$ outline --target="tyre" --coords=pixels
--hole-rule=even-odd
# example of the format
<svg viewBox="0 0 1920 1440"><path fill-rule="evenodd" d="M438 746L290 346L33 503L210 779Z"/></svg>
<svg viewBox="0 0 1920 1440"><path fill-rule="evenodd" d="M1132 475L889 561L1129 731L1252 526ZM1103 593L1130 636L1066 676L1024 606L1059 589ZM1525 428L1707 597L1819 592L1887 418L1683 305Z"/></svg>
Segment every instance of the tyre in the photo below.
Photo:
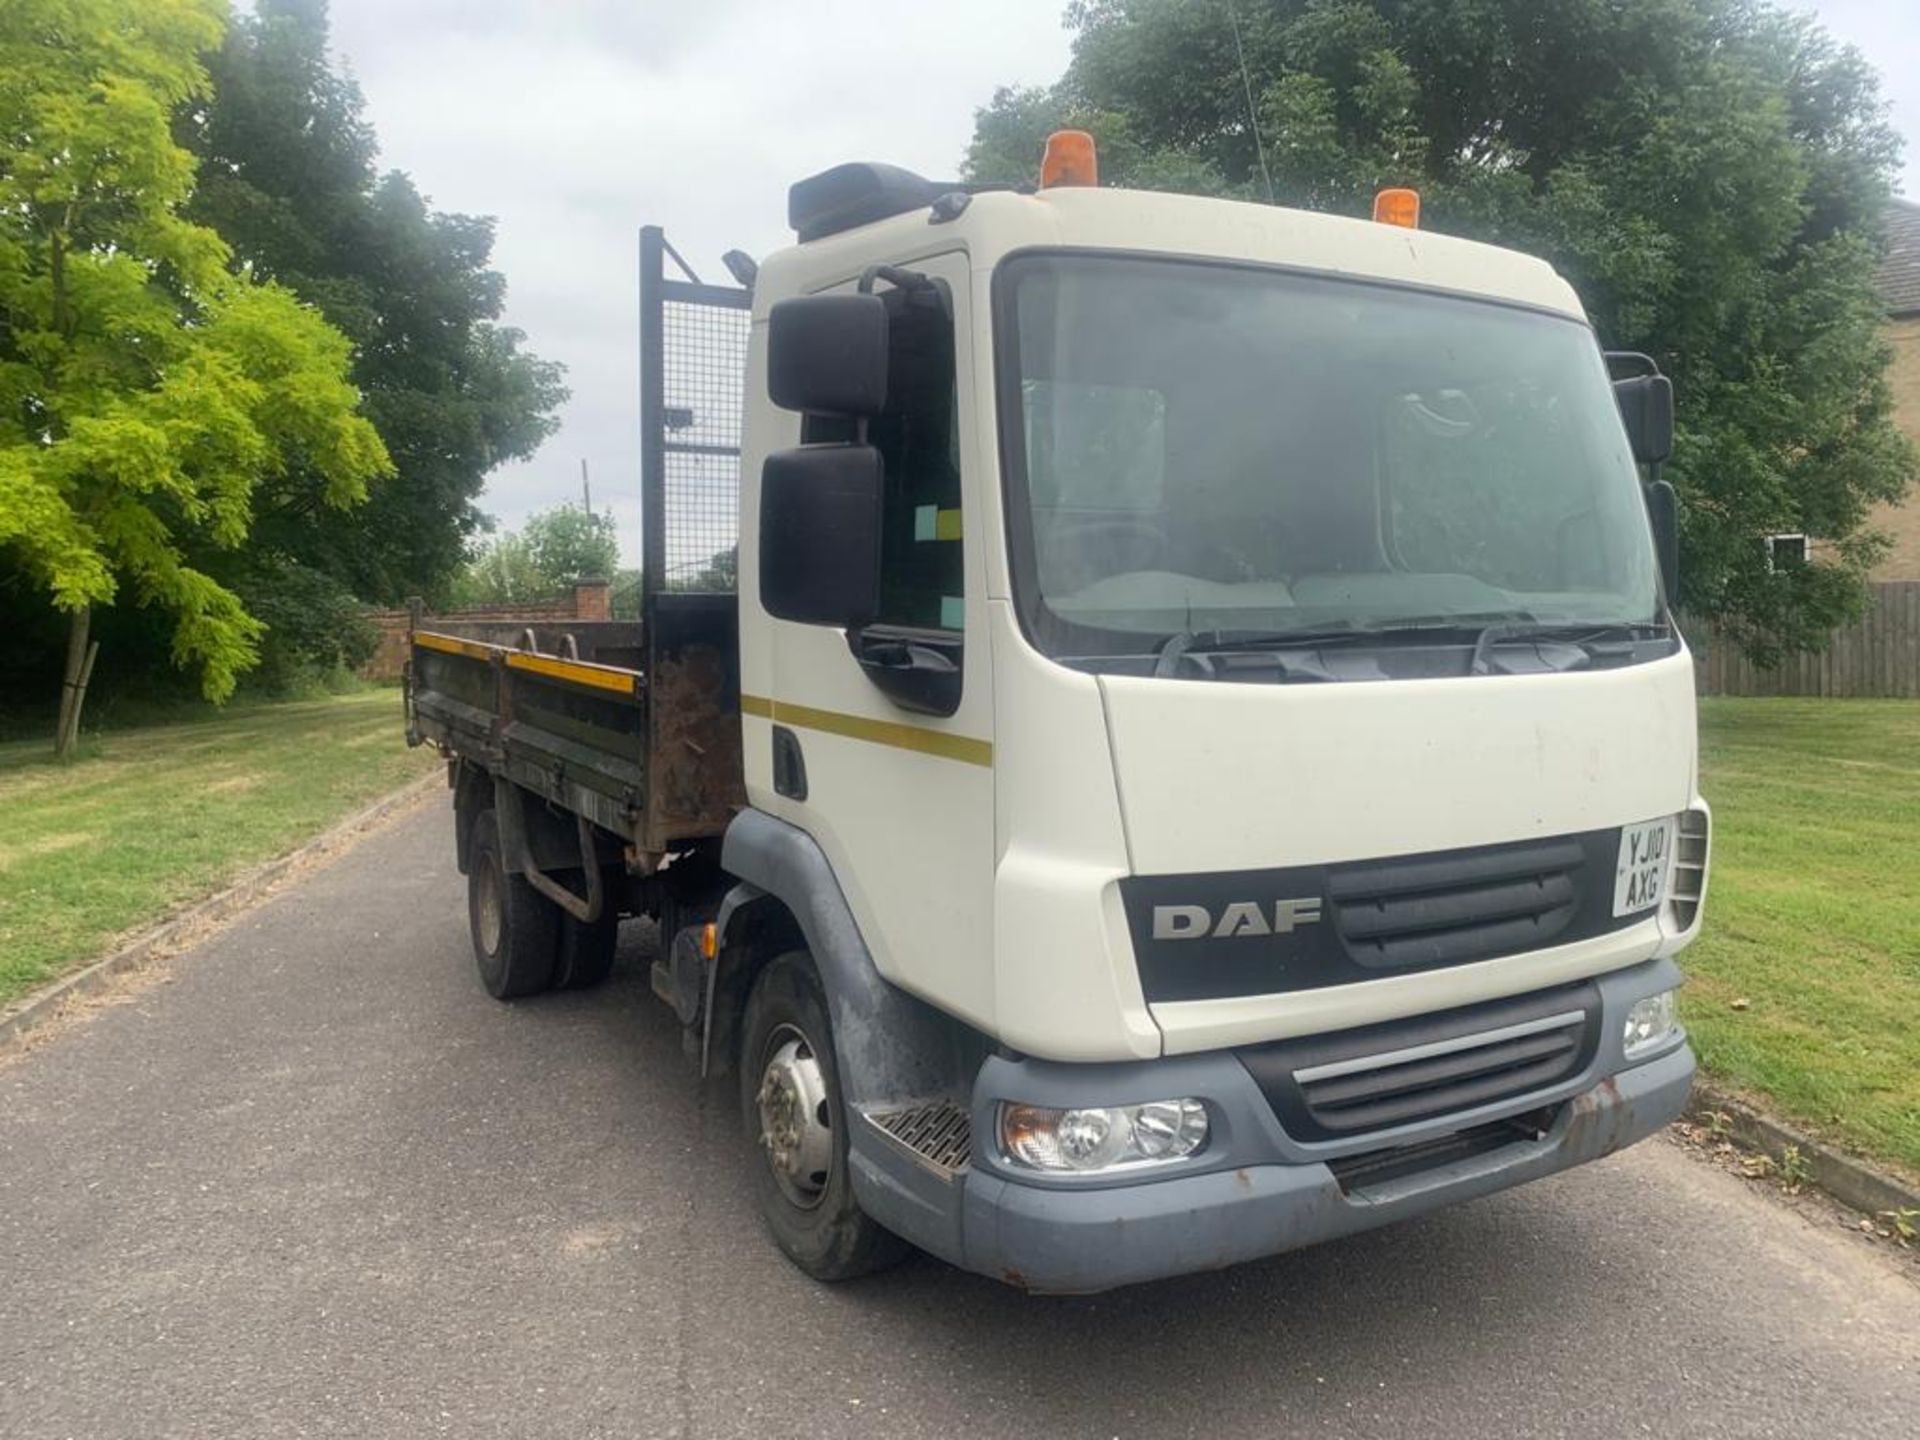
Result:
<svg viewBox="0 0 1920 1440"><path fill-rule="evenodd" d="M507 1000L545 991L553 977L559 934L560 909L526 883L525 877L504 872L498 822L491 807L473 818L468 879L470 930L477 969L484 988L496 999Z"/></svg>
<svg viewBox="0 0 1920 1440"><path fill-rule="evenodd" d="M598 985L607 978L615 958L619 933L619 914L609 885L609 892L604 896L601 917L592 923L582 922L560 911L558 942L552 984L554 989L581 989Z"/></svg>
<svg viewBox="0 0 1920 1440"><path fill-rule="evenodd" d="M768 1227L783 1252L806 1274L823 1281L840 1281L869 1273L900 1260L909 1246L863 1213L853 1196L848 1159L848 1131L823 991L810 956L800 950L777 957L759 974L749 997L743 1022L741 1100L745 1132L755 1142L754 1189Z"/></svg>

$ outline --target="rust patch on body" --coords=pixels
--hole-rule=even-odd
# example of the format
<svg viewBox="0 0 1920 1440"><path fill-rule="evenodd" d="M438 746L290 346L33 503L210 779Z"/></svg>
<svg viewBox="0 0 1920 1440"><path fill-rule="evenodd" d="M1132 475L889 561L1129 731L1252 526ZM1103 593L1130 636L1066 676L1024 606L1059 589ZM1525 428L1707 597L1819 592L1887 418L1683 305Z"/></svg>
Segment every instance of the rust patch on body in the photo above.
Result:
<svg viewBox="0 0 1920 1440"><path fill-rule="evenodd" d="M1609 1076L1571 1101L1571 1117L1568 1140L1577 1144L1590 1135L1598 1144L1592 1155L1609 1154L1620 1148L1624 1138L1635 1126L1635 1107L1622 1097L1616 1077Z"/></svg>
<svg viewBox="0 0 1920 1440"><path fill-rule="evenodd" d="M728 656L718 646L690 643L674 654L657 657L650 681L650 721L654 735L650 755L648 835L663 848L666 840L718 834L745 803L738 683Z"/></svg>

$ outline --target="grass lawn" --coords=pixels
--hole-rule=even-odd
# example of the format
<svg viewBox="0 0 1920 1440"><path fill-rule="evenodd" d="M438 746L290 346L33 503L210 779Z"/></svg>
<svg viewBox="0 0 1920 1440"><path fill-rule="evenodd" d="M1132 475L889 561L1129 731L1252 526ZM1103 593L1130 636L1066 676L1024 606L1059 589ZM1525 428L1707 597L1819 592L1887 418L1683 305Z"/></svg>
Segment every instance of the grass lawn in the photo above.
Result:
<svg viewBox="0 0 1920 1440"><path fill-rule="evenodd" d="M1780 1112L1847 1146L1920 1175L1920 705L1910 701L1707 699L1701 705L1703 790L1714 810L1712 871L1703 937L1680 958L1691 977L1681 1005L1703 1063L1715 1076L1764 1097Z"/></svg>
<svg viewBox="0 0 1920 1440"><path fill-rule="evenodd" d="M108 951L115 936L146 925L219 889L249 867L277 856L436 764L431 751L405 748L399 691L379 689L317 700L237 707L206 719L89 736L74 764L56 764L47 739L0 744L0 1007L38 984Z"/></svg>

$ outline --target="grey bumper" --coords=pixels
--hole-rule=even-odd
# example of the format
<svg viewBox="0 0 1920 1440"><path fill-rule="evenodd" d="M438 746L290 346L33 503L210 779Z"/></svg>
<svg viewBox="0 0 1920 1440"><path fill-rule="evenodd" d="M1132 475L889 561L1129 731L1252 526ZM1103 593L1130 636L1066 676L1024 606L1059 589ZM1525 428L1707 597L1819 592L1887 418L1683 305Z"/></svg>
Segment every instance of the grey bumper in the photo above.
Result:
<svg viewBox="0 0 1920 1440"><path fill-rule="evenodd" d="M1603 1081L1572 1099L1547 1135L1376 1186L1344 1190L1325 1163L1256 1165L1151 1183L1091 1190L1043 1189L976 1172L965 1183L960 1264L1037 1292L1086 1292L1214 1268L1295 1249L1474 1198L1592 1160L1652 1134L1680 1115L1695 1071L1693 1052L1683 1044L1677 1051Z"/></svg>
<svg viewBox="0 0 1920 1440"><path fill-rule="evenodd" d="M1603 1043L1586 1068L1560 1086L1426 1124L1342 1144L1308 1143L1288 1135L1240 1061L1224 1052L1115 1065L1063 1065L995 1057L984 1064L973 1086L973 1164L956 1175L937 1177L876 1133L856 1132L851 1158L856 1194L869 1213L922 1247L962 1267L1041 1292L1091 1292L1260 1258L1418 1215L1584 1163L1651 1135L1682 1113L1696 1065L1685 1040L1645 1063L1626 1065L1617 1038L1632 1002L1680 982L1673 962L1661 959L1601 978ZM1010 1167L991 1144L996 1112L1002 1099L1047 1105L1134 1103L1183 1096L1205 1099L1212 1126L1208 1147L1196 1159L1128 1179L1036 1176ZM1550 1107L1554 1117L1545 1132L1390 1178L1341 1183L1330 1164L1371 1147L1412 1145L1452 1131Z"/></svg>

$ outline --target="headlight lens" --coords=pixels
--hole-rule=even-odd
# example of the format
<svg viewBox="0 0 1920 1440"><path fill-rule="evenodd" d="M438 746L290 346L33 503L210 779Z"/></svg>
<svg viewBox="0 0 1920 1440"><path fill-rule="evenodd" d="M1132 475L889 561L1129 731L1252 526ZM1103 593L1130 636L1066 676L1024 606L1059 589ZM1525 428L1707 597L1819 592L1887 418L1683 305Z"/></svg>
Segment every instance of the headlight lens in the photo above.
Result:
<svg viewBox="0 0 1920 1440"><path fill-rule="evenodd" d="M1192 1155L1205 1146L1209 1131L1205 1105L1189 1098L1112 1107L1061 1109L1006 1103L1000 1106L1000 1137L1002 1152L1017 1165L1048 1173L1087 1173L1174 1161Z"/></svg>
<svg viewBox="0 0 1920 1440"><path fill-rule="evenodd" d="M1648 1054L1666 1044L1676 1028L1675 993L1670 990L1639 1000L1631 1008L1625 1021L1623 1050L1625 1058L1630 1061Z"/></svg>

